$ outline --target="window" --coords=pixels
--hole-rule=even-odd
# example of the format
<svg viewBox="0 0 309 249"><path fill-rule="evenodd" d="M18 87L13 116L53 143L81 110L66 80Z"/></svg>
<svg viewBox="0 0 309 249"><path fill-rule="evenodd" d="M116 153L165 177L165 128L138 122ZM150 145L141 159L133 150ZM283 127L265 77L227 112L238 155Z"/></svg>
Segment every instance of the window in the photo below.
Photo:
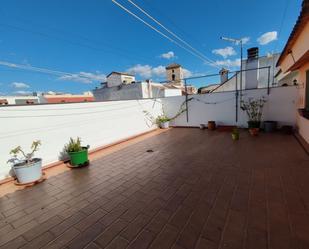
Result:
<svg viewBox="0 0 309 249"><path fill-rule="evenodd" d="M32 100L26 100L26 104L34 104L34 101Z"/></svg>
<svg viewBox="0 0 309 249"><path fill-rule="evenodd" d="M175 81L175 74L172 74L172 81Z"/></svg>

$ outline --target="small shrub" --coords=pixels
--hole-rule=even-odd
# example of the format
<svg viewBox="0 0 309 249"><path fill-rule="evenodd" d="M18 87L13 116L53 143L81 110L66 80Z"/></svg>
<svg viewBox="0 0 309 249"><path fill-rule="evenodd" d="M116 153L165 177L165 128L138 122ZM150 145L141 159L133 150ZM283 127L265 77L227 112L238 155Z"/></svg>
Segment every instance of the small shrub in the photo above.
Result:
<svg viewBox="0 0 309 249"><path fill-rule="evenodd" d="M259 99L254 99L250 98L247 100L242 100L241 105L241 109L246 112L246 113L248 117L249 121L258 122L260 122L262 116L264 104L266 103L266 99L263 97Z"/></svg>
<svg viewBox="0 0 309 249"><path fill-rule="evenodd" d="M15 163L20 162L24 162L27 164L31 162L32 162L33 158L35 152L38 151L39 147L41 144L40 140L35 140L34 142L33 140L31 147L31 151L30 153L26 153L21 147L22 146L18 146L10 151L10 154L13 155L13 158L9 159L8 162ZM20 155L20 157L17 156Z"/></svg>
<svg viewBox="0 0 309 249"><path fill-rule="evenodd" d="M76 139L70 138L69 143L65 145L65 150L67 153L74 152L78 152L83 150L82 146L81 145L81 140L78 136Z"/></svg>

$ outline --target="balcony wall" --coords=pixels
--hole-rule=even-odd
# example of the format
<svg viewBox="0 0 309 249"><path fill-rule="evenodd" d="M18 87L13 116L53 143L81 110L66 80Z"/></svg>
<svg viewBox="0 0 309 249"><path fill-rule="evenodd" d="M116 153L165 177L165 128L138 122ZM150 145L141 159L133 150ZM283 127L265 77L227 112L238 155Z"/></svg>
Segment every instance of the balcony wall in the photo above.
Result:
<svg viewBox="0 0 309 249"><path fill-rule="evenodd" d="M298 114L297 117L297 126L299 134L303 137L305 141L309 144L309 120L306 118Z"/></svg>
<svg viewBox="0 0 309 249"><path fill-rule="evenodd" d="M214 120L217 124L224 125L236 125L243 127L247 127L247 116L245 112L240 109L238 104L238 120L236 123L236 110L235 91L225 92L196 95L188 95L189 99L193 97L193 98L188 104L189 113L188 111L189 121L187 122L185 113L171 123L176 126L199 126L199 124L205 124L210 120ZM263 116L263 120L271 120L278 121L280 125L286 124L295 126L296 122L296 108L297 90L295 86L285 87L271 88L269 96L267 93L267 89L256 89L243 91L243 99L245 100L249 98L260 98L264 96L267 100L267 101L264 107ZM184 95L179 97L173 97L162 99L162 101L165 110L168 116L173 116L178 111L180 106L185 100Z"/></svg>
<svg viewBox="0 0 309 249"><path fill-rule="evenodd" d="M0 108L0 120L1 124L0 135L0 179L5 178L8 174L10 167L7 162L10 156L9 151L13 148L19 145L28 150L32 141L37 139L41 140L42 144L41 148L35 156L42 157L44 165L58 161L58 157L63 148L64 144L68 141L70 137L81 137L84 145L90 145L92 149L112 143L150 130L154 128L152 124L145 116L143 112L145 110L156 116L162 112L162 107L160 101L148 100L132 100L128 101L99 102L87 103L61 104L21 106L6 106Z"/></svg>
<svg viewBox="0 0 309 249"><path fill-rule="evenodd" d="M101 102L65 104L34 105L28 106L8 106L0 108L0 120L1 124L0 137L0 179L6 177L10 168L6 162L9 157L9 150L19 145L28 149L33 140L38 139L42 141L42 146L36 156L43 158L43 164L45 165L59 160L58 156L70 137L81 137L84 145L89 144L92 149L113 143L155 128L143 111L147 111L156 116L162 113L162 104L167 115L171 117L177 113L181 105L185 100L185 96L177 96L155 100L136 100ZM224 92L200 95L190 95L189 98L193 98L189 103L189 122L186 121L186 112L171 123L176 126L197 126L210 120L214 120L219 124L228 125L235 124L246 127L247 118L245 113L238 107L238 122L235 121L235 92ZM263 120L275 120L282 124L296 125L296 107L297 91L296 87L282 87L280 88L272 88L269 96L266 89L247 90L243 92L243 99L251 97L258 98L263 96L268 99L264 109Z"/></svg>

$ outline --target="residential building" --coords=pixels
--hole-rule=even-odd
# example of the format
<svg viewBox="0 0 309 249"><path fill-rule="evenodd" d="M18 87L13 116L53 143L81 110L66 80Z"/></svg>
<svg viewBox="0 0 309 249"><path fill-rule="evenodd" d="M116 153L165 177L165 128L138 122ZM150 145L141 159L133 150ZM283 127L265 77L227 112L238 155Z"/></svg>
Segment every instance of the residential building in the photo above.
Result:
<svg viewBox="0 0 309 249"><path fill-rule="evenodd" d="M200 87L198 90L198 93L201 94L211 93L211 92L220 86L220 84L210 84L204 87Z"/></svg>
<svg viewBox="0 0 309 249"><path fill-rule="evenodd" d="M118 86L124 84L122 85L127 85L135 82L135 76L127 73L125 72L112 72L106 77L107 79L107 86L110 87Z"/></svg>
<svg viewBox="0 0 309 249"><path fill-rule="evenodd" d="M82 94L57 93L50 91L46 93L38 93L34 92L33 95L25 96L0 96L0 105L19 105L38 104L42 104L63 103L67 103L88 102L93 102L94 98L91 92L86 92Z"/></svg>
<svg viewBox="0 0 309 249"><path fill-rule="evenodd" d="M212 90L212 92L233 91L236 89L236 81L237 83L237 89L251 89L272 87L293 85L297 84L298 80L298 73L296 72L293 74L283 74L279 67L275 66L280 56L280 53L274 54L269 54L265 56L259 56L259 49L256 47L247 50L247 59L243 60L242 63L243 72L242 73L242 83L240 77L240 73L234 73L230 78L229 76L230 72L226 69L223 69L219 72L220 76L220 82L218 86Z"/></svg>
<svg viewBox="0 0 309 249"><path fill-rule="evenodd" d="M93 90L93 94L96 101L104 101L121 100L140 99L153 98L164 97L177 96L182 94L181 89L170 89L166 87L162 84L153 82L150 80L139 82L132 82L128 84L119 84L116 86L108 87L107 82L101 83L101 87Z"/></svg>
<svg viewBox="0 0 309 249"><path fill-rule="evenodd" d="M30 96L0 96L0 106L3 105L22 105L37 104L41 103L41 98L37 96L33 96L29 95Z"/></svg>
<svg viewBox="0 0 309 249"><path fill-rule="evenodd" d="M295 74L296 71L299 75L298 86L298 101L297 106L298 110L297 117L297 125L299 133L309 144L309 0L304 0L302 4L302 9L297 21L282 52L278 60L277 65L281 69L283 73L288 75Z"/></svg>
<svg viewBox="0 0 309 249"><path fill-rule="evenodd" d="M86 92L82 94L70 94L56 93L51 92L47 93L44 93L40 96L41 100L42 98L41 103L67 103L86 102L93 102L94 100L93 94L90 92Z"/></svg>
<svg viewBox="0 0 309 249"><path fill-rule="evenodd" d="M118 72L114 72L110 73L107 77L107 81L100 84L102 85L93 90L93 94L96 101L126 100L165 97L184 95L186 91L185 86L183 81L184 75L181 65L174 63L166 67L166 83L157 83L150 80L136 82L134 75L126 73ZM188 94L193 94L197 93L196 87L188 85L187 90Z"/></svg>

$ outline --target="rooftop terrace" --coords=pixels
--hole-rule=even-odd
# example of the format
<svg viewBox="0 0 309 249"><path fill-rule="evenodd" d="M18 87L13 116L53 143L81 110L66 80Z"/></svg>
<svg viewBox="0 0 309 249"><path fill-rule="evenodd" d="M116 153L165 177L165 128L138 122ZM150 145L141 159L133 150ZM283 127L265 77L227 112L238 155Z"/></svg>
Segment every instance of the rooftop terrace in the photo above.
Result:
<svg viewBox="0 0 309 249"><path fill-rule="evenodd" d="M277 134L262 134L258 137L252 137L246 132L241 132L241 139L236 142L232 140L229 133L183 128L175 128L100 157L93 161L89 167L66 171L50 178L38 185L6 195L0 199L1 224L0 241L0 248L122 248L163 248L179 249L184 248L246 248L250 249L277 248L309 248L309 157L293 136Z"/></svg>

